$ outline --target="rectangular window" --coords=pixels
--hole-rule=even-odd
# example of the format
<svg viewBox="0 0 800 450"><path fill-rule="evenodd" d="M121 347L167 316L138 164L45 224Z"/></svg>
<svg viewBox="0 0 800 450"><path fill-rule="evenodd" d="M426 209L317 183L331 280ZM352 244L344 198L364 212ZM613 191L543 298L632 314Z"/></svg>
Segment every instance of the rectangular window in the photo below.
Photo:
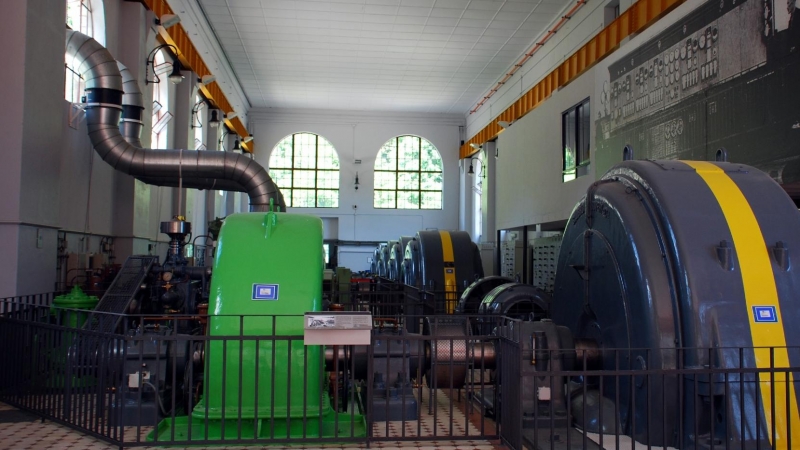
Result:
<svg viewBox="0 0 800 450"><path fill-rule="evenodd" d="M81 100L85 86L84 78L76 71L67 64L65 64L66 83L65 84L65 98L73 103L82 103L82 98Z"/></svg>
<svg viewBox="0 0 800 450"><path fill-rule="evenodd" d="M610 0L604 8L604 27L608 27L611 23L619 17L620 13L620 4L619 0Z"/></svg>
<svg viewBox="0 0 800 450"><path fill-rule="evenodd" d="M590 160L590 103L588 98L563 113L562 114L562 150L563 164L562 181L567 182L587 173Z"/></svg>
<svg viewBox="0 0 800 450"><path fill-rule="evenodd" d="M194 133L194 150L206 150L206 146L204 142L205 138L203 124L205 123L206 115L206 106L204 98L199 95L195 95L195 104L192 110L192 116L191 127Z"/></svg>

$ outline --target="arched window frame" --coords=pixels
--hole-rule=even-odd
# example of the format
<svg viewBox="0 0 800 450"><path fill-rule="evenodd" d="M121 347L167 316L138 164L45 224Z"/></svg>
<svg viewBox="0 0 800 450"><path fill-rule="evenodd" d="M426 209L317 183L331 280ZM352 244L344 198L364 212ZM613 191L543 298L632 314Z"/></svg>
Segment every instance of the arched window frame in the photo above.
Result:
<svg viewBox="0 0 800 450"><path fill-rule="evenodd" d="M440 152L430 141L420 136L410 135L400 135L392 138L383 145L377 155L374 168L374 183L373 206L377 209L422 209L439 210L443 209L444 168Z"/></svg>
<svg viewBox="0 0 800 450"><path fill-rule="evenodd" d="M105 32L104 9L103 0L66 0L66 25L72 29L92 37L102 45L105 45ZM65 99L74 103L80 103L85 90L85 82L75 67L71 65L72 61L65 59Z"/></svg>
<svg viewBox="0 0 800 450"><path fill-rule="evenodd" d="M269 174L282 191L287 207L324 208L339 208L340 165L338 153L332 143L322 136L311 132L298 132L287 136L280 140L272 150L269 161Z"/></svg>
<svg viewBox="0 0 800 450"><path fill-rule="evenodd" d="M232 131L228 129L226 125L222 124L217 128L220 130L217 139L217 151L227 151L228 141ZM226 191L218 190L217 192L219 196L224 197Z"/></svg>
<svg viewBox="0 0 800 450"><path fill-rule="evenodd" d="M159 82L151 83L153 96L153 109L151 135L151 148L160 149L164 149L169 147L168 136L169 138L169 123L174 115L170 111L171 106L170 101L170 86L172 85L164 75ZM171 59L168 59L163 48L155 52L153 65L155 73L164 72L168 72L171 68Z"/></svg>
<svg viewBox="0 0 800 450"><path fill-rule="evenodd" d="M482 150L467 161L474 162L473 173L471 177L472 190L473 196L473 229L472 236L474 236L476 242L480 242L483 230L483 220L482 197L487 170L485 152Z"/></svg>
<svg viewBox="0 0 800 450"><path fill-rule="evenodd" d="M207 112L208 110L205 98L198 93L195 96L195 104L191 112L191 125L194 149L197 150L207 150L207 135L204 126L206 123Z"/></svg>

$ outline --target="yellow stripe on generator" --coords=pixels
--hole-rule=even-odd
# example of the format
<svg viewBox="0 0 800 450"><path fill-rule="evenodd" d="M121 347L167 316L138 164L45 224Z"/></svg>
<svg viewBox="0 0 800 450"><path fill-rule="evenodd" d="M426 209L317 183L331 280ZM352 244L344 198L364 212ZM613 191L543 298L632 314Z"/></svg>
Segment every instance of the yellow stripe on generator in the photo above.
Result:
<svg viewBox="0 0 800 450"><path fill-rule="evenodd" d="M444 265L445 295L445 310L447 314L452 314L455 310L457 302L457 286L455 270L455 261L452 240L449 231L439 231L442 245L442 253Z"/></svg>
<svg viewBox="0 0 800 450"><path fill-rule="evenodd" d="M730 230L738 257L748 312L749 324L757 367L771 373L760 374L760 395L767 426L766 434L773 440L773 426L775 442L771 442L775 449L788 449L788 436L800 437L800 416L791 374L787 384L787 373L776 370L790 367L784 328L776 284L768 251L757 219L745 196L728 174L716 165L706 162L685 161L707 184L719 203Z"/></svg>

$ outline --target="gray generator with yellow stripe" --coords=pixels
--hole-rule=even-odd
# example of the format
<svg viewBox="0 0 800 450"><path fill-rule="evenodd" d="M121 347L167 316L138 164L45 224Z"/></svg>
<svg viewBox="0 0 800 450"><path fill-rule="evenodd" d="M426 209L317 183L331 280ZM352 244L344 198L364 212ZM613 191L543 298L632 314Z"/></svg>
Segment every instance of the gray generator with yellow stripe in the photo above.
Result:
<svg viewBox="0 0 800 450"><path fill-rule="evenodd" d="M460 294L476 279L483 278L483 266L478 248L465 231L419 231L406 247L403 276L403 283L407 286L405 312L407 329L415 333L420 331L419 321L422 317L438 314L454 314Z"/></svg>
<svg viewBox="0 0 800 450"><path fill-rule="evenodd" d="M549 321L524 324L531 337L531 347L577 356L570 360L551 360L549 370L579 368L583 356L591 367L602 370L650 370L653 375L596 377L588 382L600 393L591 416L606 411L605 431L614 433L614 428L644 444L682 448L800 448L800 421L794 369L800 366L800 334L800 264L795 260L800 249L800 214L791 199L767 174L745 165L717 162L665 161L626 161L616 166L590 187L585 198L573 209L562 242ZM575 399L575 393L557 388L552 396L556 411ZM523 378L529 381L536 376L536 365L523 365ZM579 425L588 431L603 432L586 423ZM694 375L681 375L685 369L701 370ZM580 423L580 413L571 415ZM611 409L602 406L613 401Z"/></svg>
<svg viewBox="0 0 800 450"><path fill-rule="evenodd" d="M402 283L404 280L404 259L406 246L414 238L410 236L401 236L398 241L388 241L389 251L389 260L387 266L387 278L395 282Z"/></svg>
<svg viewBox="0 0 800 450"><path fill-rule="evenodd" d="M471 241L469 234L463 231L419 231L413 239L406 245L405 257L407 264L404 273L404 283L432 293L441 294L434 296L435 300L428 302L420 312L425 315L446 313L451 315L455 310L459 294L477 279L482 278L484 274L479 251L477 245Z"/></svg>

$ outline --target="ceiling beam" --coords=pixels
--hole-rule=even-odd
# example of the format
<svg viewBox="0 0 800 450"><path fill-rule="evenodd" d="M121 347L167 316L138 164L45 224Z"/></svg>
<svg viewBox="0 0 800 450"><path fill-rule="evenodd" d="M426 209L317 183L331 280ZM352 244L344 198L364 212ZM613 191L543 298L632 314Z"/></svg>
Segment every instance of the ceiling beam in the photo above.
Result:
<svg viewBox="0 0 800 450"><path fill-rule="evenodd" d="M624 39L643 30L685 1L686 0L638 0L607 26L529 90L505 110L492 120L489 124L463 144L460 149L460 158L468 158L478 152L470 144L480 146L496 137L503 129L497 121L514 122L542 104L556 90L565 86L617 49Z"/></svg>
<svg viewBox="0 0 800 450"><path fill-rule="evenodd" d="M213 75L201 57L199 52L191 41L188 34L180 23L165 29L159 26L159 36L167 43L175 46L178 50L178 56L184 68L192 70L199 79L206 75ZM213 107L222 111L225 115L235 111L215 80L207 85L201 85L200 89L205 97L211 102ZM225 124L237 134L240 138L242 150L253 154L255 141L243 142L244 137L251 136L238 116L230 120L225 119ZM165 0L141 0L142 4L154 13L159 20L164 14L175 14ZM245 114L242 110L239 114Z"/></svg>

